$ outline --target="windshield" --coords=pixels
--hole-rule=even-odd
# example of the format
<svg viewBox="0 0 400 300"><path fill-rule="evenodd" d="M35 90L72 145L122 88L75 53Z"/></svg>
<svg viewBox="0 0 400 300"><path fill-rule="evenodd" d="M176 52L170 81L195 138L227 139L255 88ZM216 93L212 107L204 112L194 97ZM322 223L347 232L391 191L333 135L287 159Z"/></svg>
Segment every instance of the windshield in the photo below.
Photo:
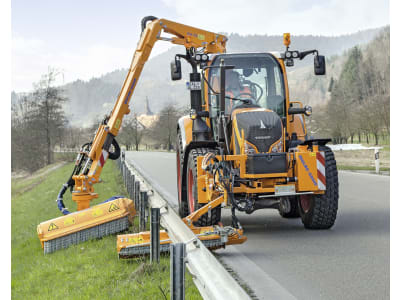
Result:
<svg viewBox="0 0 400 300"><path fill-rule="evenodd" d="M285 112L285 101L284 84L281 69L277 61L270 54L229 54L231 55L217 57L213 63L213 65L219 66L222 57L226 65L234 65L234 69L226 71L226 82L225 86L226 92L226 97L225 102L226 112L229 113L236 107L243 105L244 103L255 105L275 111L282 118ZM213 90L218 93L219 91L219 80L220 72L219 68L212 68L210 72L209 81ZM218 107L217 98L211 94L211 110L213 115L217 113Z"/></svg>

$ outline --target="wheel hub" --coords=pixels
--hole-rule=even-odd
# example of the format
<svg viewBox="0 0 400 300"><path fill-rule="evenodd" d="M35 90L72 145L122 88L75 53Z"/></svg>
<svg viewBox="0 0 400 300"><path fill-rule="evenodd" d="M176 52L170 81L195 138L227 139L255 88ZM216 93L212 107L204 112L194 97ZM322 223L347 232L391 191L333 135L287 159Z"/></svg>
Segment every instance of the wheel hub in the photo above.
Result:
<svg viewBox="0 0 400 300"><path fill-rule="evenodd" d="M302 210L306 213L310 210L311 206L311 199L310 195L301 195L300 198L300 203Z"/></svg>
<svg viewBox="0 0 400 300"><path fill-rule="evenodd" d="M188 178L188 199L190 211L191 213L194 212L194 185L193 174L191 169L189 169Z"/></svg>

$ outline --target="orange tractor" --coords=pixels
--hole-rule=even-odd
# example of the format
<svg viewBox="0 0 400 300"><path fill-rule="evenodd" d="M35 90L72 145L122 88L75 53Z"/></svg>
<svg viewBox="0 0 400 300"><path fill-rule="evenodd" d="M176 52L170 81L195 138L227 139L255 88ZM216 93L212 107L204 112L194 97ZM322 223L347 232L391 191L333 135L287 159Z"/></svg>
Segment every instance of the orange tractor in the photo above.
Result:
<svg viewBox="0 0 400 300"><path fill-rule="evenodd" d="M248 53L226 54L227 38L223 35L170 21L149 16L142 19L142 33L129 70L112 112L101 123L92 141L83 145L77 157L73 172L58 194L57 205L64 216L38 224L37 232L45 253L50 253L77 243L126 230L132 222L135 210L132 200L119 197L109 199L98 205L90 207L90 202L99 196L94 191L94 184L101 182L100 175L108 158L117 159L121 154L116 138L122 125L123 117L130 112L129 104L144 66L155 43L160 40L184 46L187 52L177 55L171 64L171 80L182 79L181 60L186 60L192 67L189 80L191 113L179 119L177 130L177 182L179 198L179 212L183 220L208 247L213 249L244 242L243 230L235 214L237 210L249 213L262 208L277 208L283 217L301 217L305 228L326 229L334 225L338 206L338 182L336 165L333 153L326 145L329 139L312 139L307 134L304 115L311 115L311 107L289 100L289 93L286 68L294 65L294 60L313 54L315 75L325 75L325 59L315 50L301 52L289 50L290 34L284 34L284 43L287 50L282 53ZM148 233L118 236L117 245L120 256L128 256L148 252ZM63 196L69 187L72 193L72 200L76 202L78 211L71 213L64 205ZM230 205L232 214L232 226L221 227L221 209ZM166 245L171 242L167 233L163 231L161 244Z"/></svg>
<svg viewBox="0 0 400 300"><path fill-rule="evenodd" d="M328 229L334 224L338 207L338 181L336 164L333 152L325 145L331 139L313 139L307 133L304 116L310 116L312 109L308 106L303 107L300 102L290 101L286 67L293 66L295 59L301 59L310 54L314 54L314 70L316 75L325 75L325 59L315 50L301 52L289 50L290 34L284 34L285 53L263 53L207 54L193 50L184 55L178 55L172 64L172 80L181 79L180 57L192 65L193 70L190 76L191 102L191 114L179 119L177 130L176 153L179 202L179 211L182 219L205 205L210 208L196 223L202 227L217 224L221 218L221 206L231 206L233 227L241 228L235 213L236 209L250 214L258 209L269 208L277 208L282 217L289 218L301 217L304 227L312 229Z"/></svg>

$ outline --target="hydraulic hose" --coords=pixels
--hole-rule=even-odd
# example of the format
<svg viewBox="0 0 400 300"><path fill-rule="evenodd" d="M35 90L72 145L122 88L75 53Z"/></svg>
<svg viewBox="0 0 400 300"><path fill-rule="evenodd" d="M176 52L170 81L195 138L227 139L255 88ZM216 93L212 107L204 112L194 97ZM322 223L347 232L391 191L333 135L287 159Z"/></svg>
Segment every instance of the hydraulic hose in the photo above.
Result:
<svg viewBox="0 0 400 300"><path fill-rule="evenodd" d="M64 183L58 195L57 200L57 205L59 209L62 213L64 215L70 214L70 213L65 206L63 202L63 196L66 190L68 189L69 185Z"/></svg>
<svg viewBox="0 0 400 300"><path fill-rule="evenodd" d="M152 21L157 19L156 17L152 16L147 16L143 18L141 22L141 27L142 33L146 27L148 21Z"/></svg>
<svg viewBox="0 0 400 300"><path fill-rule="evenodd" d="M120 152L120 147L118 143L115 138L112 140L112 144L114 147L114 152L109 152L109 157L111 160L115 160L119 158L120 156L121 150Z"/></svg>

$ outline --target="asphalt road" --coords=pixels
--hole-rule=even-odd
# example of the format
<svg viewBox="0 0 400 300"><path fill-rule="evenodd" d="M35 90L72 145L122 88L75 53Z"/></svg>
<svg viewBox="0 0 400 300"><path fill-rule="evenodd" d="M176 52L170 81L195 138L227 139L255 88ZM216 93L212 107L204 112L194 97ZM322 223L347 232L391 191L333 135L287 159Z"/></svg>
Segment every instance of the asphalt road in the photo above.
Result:
<svg viewBox="0 0 400 300"><path fill-rule="evenodd" d="M239 276L255 293L259 299L389 299L390 265L390 216L389 177L349 172L339 172L339 185L340 193L338 214L335 226L329 230L319 231L305 230L300 219L283 219L276 210L259 210L250 215L238 213L239 219L249 240L242 245L229 247L216 251L219 258L236 272ZM177 201L175 154L163 152L127 152L126 156L127 160L142 168L164 189L169 201ZM223 224L230 224L229 210L224 210Z"/></svg>

